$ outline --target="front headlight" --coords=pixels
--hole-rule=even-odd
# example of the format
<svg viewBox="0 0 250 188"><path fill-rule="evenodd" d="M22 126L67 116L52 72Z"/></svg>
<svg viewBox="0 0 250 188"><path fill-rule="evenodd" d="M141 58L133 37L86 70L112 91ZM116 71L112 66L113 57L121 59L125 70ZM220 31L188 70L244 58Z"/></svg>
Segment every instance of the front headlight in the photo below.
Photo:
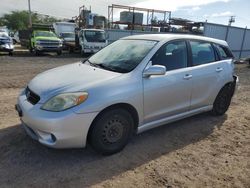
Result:
<svg viewBox="0 0 250 188"><path fill-rule="evenodd" d="M40 45L41 43L41 41L36 41L36 45Z"/></svg>
<svg viewBox="0 0 250 188"><path fill-rule="evenodd" d="M41 109L49 111L58 112L69 109L70 108L74 107L81 104L82 103L87 99L88 95L88 93L86 92L78 92L76 93L68 93L60 94L54 97L53 97L46 102L41 108Z"/></svg>
<svg viewBox="0 0 250 188"><path fill-rule="evenodd" d="M59 42L59 46L62 46L63 45L63 41L61 39Z"/></svg>

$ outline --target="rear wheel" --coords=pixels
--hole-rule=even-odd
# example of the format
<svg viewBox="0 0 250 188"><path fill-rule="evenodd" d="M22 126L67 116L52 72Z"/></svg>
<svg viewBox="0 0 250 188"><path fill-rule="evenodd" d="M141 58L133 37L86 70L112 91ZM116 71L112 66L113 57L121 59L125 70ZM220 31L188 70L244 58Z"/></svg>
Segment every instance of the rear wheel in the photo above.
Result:
<svg viewBox="0 0 250 188"><path fill-rule="evenodd" d="M218 116L225 114L225 113L228 109L230 105L233 93L232 89L231 87L227 85L228 86L224 86L219 93L216 98L213 105L212 114Z"/></svg>
<svg viewBox="0 0 250 188"><path fill-rule="evenodd" d="M89 139L90 143L95 150L100 153L105 155L109 155L120 151L125 147L128 142L130 137L131 137L134 125L134 123L133 119L131 115L127 110L121 109L113 109L103 113L98 117L94 123L90 133Z"/></svg>

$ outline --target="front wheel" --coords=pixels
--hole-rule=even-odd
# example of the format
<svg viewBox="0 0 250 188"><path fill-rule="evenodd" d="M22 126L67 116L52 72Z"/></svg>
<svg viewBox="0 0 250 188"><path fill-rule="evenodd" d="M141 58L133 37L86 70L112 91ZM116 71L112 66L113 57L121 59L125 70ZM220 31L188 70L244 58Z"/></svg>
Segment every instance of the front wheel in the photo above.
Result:
<svg viewBox="0 0 250 188"><path fill-rule="evenodd" d="M228 109L230 105L233 93L233 92L232 88L228 86L224 86L219 93L216 98L214 102L212 111L211 111L213 115L218 116L225 114Z"/></svg>
<svg viewBox="0 0 250 188"><path fill-rule="evenodd" d="M69 48L69 53L74 53L74 48L72 47Z"/></svg>
<svg viewBox="0 0 250 188"><path fill-rule="evenodd" d="M85 57L86 56L85 52L81 49L81 51L80 52L82 57Z"/></svg>
<svg viewBox="0 0 250 188"><path fill-rule="evenodd" d="M95 121L91 130L89 138L90 143L95 150L100 153L106 155L110 155L120 151L125 147L128 142L130 137L131 137L133 131L134 123L133 119L131 115L127 110L121 109L112 109L101 114Z"/></svg>
<svg viewBox="0 0 250 188"><path fill-rule="evenodd" d="M28 47L31 54L33 53L33 48L32 47Z"/></svg>
<svg viewBox="0 0 250 188"><path fill-rule="evenodd" d="M57 55L61 55L62 54L62 50L58 50L60 51L57 51Z"/></svg>
<svg viewBox="0 0 250 188"><path fill-rule="evenodd" d="M41 52L37 50L34 50L36 56L40 56Z"/></svg>
<svg viewBox="0 0 250 188"><path fill-rule="evenodd" d="M13 56L13 51L10 51L9 54L9 56Z"/></svg>

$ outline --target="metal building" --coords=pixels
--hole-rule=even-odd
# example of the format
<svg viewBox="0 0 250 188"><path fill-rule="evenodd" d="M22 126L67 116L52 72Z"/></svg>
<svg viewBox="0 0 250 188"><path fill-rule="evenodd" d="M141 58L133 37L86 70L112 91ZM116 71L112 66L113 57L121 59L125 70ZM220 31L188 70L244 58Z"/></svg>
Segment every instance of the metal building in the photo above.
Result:
<svg viewBox="0 0 250 188"><path fill-rule="evenodd" d="M209 37L218 39L225 40L227 41L236 59L238 59L246 57L250 57L250 29L223 25L211 23L203 23L204 25L204 30L203 35ZM106 32L108 33L109 39L108 39L110 44L111 43L123 37L130 36L130 35L147 34L151 34L160 33L158 32L147 31L127 30L111 29L107 29Z"/></svg>
<svg viewBox="0 0 250 188"><path fill-rule="evenodd" d="M204 23L204 36L215 38L227 41L233 53L236 58L241 58L250 56L250 29L237 27L232 26L228 26L210 23Z"/></svg>

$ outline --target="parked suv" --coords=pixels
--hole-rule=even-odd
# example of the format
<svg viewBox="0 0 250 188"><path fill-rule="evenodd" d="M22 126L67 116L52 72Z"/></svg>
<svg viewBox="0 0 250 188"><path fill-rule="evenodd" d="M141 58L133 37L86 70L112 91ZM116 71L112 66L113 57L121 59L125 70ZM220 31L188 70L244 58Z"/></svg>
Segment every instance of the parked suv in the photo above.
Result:
<svg viewBox="0 0 250 188"><path fill-rule="evenodd" d="M229 107L235 89L237 78L234 74L233 56L225 41L197 36L168 34L130 36L114 42L91 57L81 62L64 66L47 71L36 76L20 94L16 108L21 118L23 127L30 136L46 146L57 148L85 147L87 142L91 144L94 149L104 154L110 154L120 151L128 142L133 133L140 133L152 128L200 113L209 111L214 115L223 115Z"/></svg>
<svg viewBox="0 0 250 188"><path fill-rule="evenodd" d="M13 55L14 47L12 39L8 35L6 32L0 32L0 52L8 52L11 57Z"/></svg>

